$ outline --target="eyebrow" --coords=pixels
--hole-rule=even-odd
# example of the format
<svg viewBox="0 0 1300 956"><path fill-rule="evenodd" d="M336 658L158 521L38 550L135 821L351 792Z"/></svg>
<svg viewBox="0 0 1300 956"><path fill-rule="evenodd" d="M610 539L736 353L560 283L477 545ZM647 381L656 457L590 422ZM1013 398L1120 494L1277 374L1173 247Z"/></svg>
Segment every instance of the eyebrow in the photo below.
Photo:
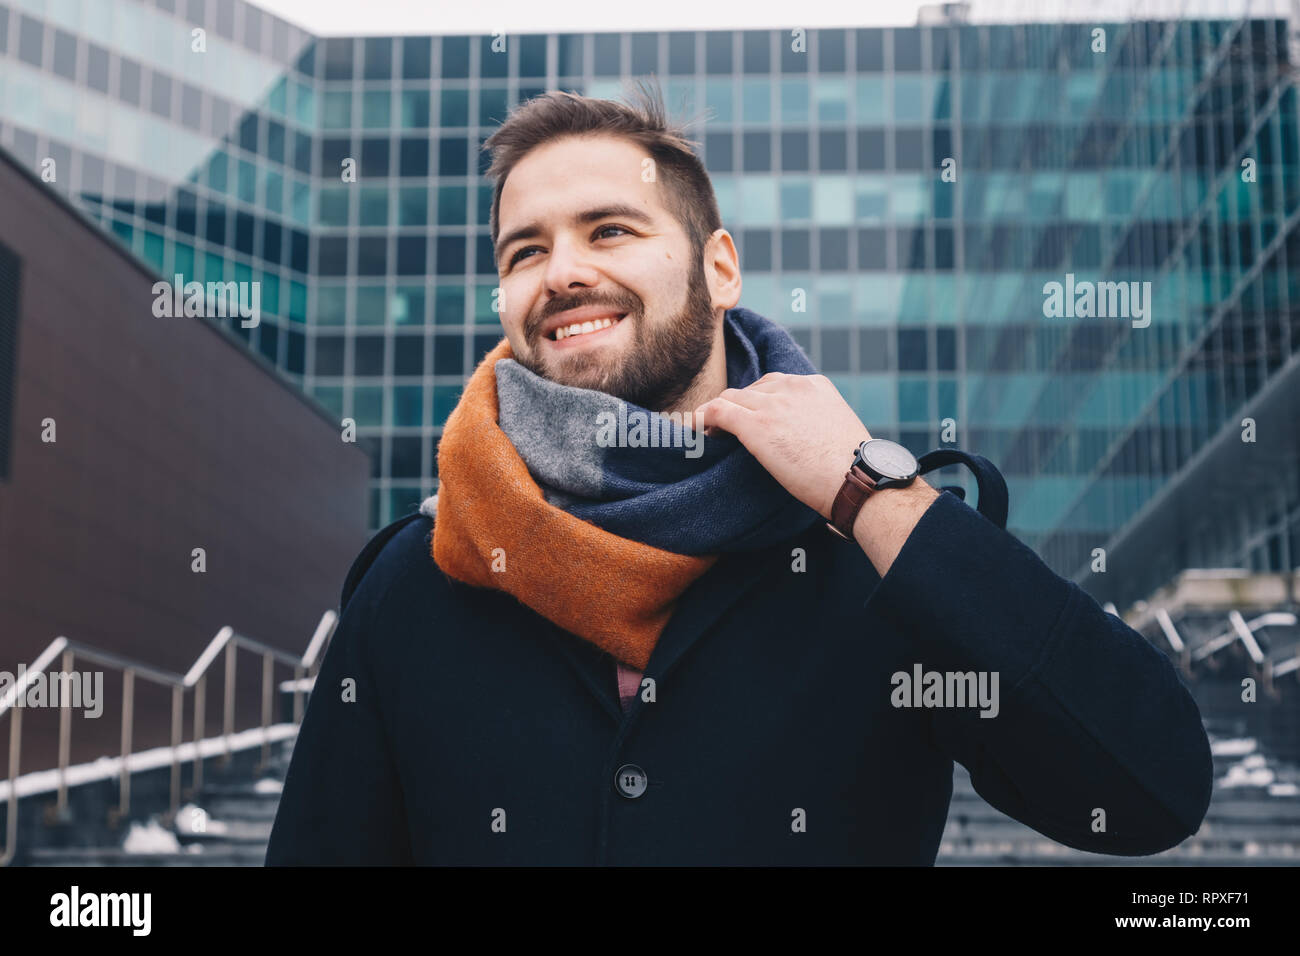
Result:
<svg viewBox="0 0 1300 956"><path fill-rule="evenodd" d="M570 218L574 223L584 224L610 218L618 218L629 219L647 225L653 224L651 217L636 207L627 204L617 203L592 208L578 212ZM496 258L499 266L506 250L510 245L521 240L534 238L542 233L542 223L535 221L510 232L498 241L496 252Z"/></svg>

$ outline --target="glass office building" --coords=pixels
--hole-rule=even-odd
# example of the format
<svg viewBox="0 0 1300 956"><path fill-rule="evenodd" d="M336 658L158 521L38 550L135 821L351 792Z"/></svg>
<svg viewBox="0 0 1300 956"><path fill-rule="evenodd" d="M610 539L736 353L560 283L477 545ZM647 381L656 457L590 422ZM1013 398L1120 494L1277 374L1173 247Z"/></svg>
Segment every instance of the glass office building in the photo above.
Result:
<svg viewBox="0 0 1300 956"><path fill-rule="evenodd" d="M1230 494L1220 467L1208 473L1223 486L1204 528L1178 523L1173 536L1134 532L1174 505L1177 487L1205 487L1206 463L1254 400L1300 402L1298 272L1296 103L1285 18L1090 24L929 24L910 28L505 36L430 36L317 38L237 0L0 0L0 144L37 170L53 158L56 187L165 277L262 282L261 325L230 330L338 417L352 417L375 452L370 523L378 528L435 490L438 434L476 360L500 338L481 144L515 103L553 87L616 98L631 78L656 73L676 117L708 116L692 128L742 256L745 305L785 324L878 436L898 438L918 453L951 443L989 457L1005 474L1011 493L1011 530L1098 596L1123 603L1143 596L1186 565L1289 569L1300 561L1300 489L1295 438L1260 437L1273 458L1237 462L1255 481L1248 495ZM1048 316L1044 286L1124 282L1126 315ZM1093 548L1106 548L1122 575L1092 573Z"/></svg>

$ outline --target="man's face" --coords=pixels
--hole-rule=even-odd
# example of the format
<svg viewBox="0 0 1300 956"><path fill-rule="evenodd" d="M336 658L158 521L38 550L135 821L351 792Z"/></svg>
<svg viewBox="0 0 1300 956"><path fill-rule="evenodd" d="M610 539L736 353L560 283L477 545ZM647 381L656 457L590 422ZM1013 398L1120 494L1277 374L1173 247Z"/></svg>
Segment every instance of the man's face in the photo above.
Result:
<svg viewBox="0 0 1300 956"><path fill-rule="evenodd" d="M665 410L685 394L711 354L716 324L702 256L693 252L686 231L660 200L662 185L642 176L649 155L627 139L603 135L561 138L531 151L509 173L502 191L499 209L498 267L503 298L502 323L516 360L535 373L558 383L602 391L652 410Z"/></svg>

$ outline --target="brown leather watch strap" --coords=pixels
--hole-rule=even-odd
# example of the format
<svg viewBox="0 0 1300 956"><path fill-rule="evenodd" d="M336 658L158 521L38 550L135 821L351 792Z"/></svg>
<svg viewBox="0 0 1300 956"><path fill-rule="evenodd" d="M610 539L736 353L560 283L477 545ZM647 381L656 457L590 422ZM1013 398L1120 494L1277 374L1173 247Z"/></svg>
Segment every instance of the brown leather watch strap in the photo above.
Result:
<svg viewBox="0 0 1300 956"><path fill-rule="evenodd" d="M845 480L833 502L828 528L847 540L854 540L853 527L857 516L866 500L875 490L875 482L870 476L860 469L853 467L846 473Z"/></svg>

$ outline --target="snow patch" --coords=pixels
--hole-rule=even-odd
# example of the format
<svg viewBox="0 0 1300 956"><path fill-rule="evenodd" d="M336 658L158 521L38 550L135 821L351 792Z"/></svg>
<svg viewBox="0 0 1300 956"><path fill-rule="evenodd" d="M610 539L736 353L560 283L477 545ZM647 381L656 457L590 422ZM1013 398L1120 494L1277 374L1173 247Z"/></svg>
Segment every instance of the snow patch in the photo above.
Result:
<svg viewBox="0 0 1300 956"><path fill-rule="evenodd" d="M205 809L189 802L178 811L174 823L176 831L193 834L224 835L228 832L228 824L219 820L213 820Z"/></svg>
<svg viewBox="0 0 1300 956"><path fill-rule="evenodd" d="M175 835L164 827L155 819L150 819L146 824L132 822L121 848L127 853L138 854L173 853L181 852L181 846Z"/></svg>
<svg viewBox="0 0 1300 956"><path fill-rule="evenodd" d="M1253 753L1258 748L1255 738L1231 738L1211 741L1211 753L1216 756L1241 756Z"/></svg>

